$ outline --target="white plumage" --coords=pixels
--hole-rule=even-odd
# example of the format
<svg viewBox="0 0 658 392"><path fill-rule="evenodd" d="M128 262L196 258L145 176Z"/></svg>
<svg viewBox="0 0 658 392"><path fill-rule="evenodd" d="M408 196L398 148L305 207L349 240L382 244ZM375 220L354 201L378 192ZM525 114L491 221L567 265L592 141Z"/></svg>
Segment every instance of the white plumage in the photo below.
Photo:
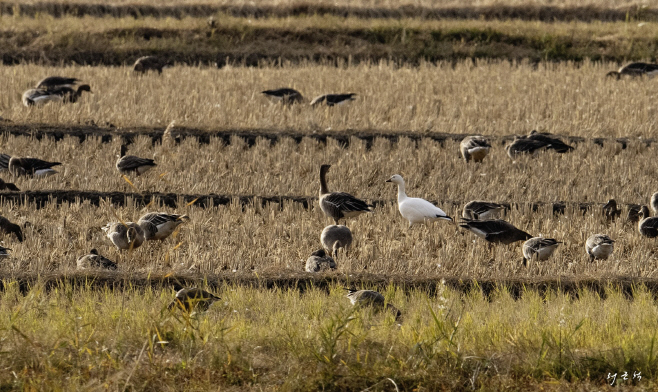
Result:
<svg viewBox="0 0 658 392"><path fill-rule="evenodd" d="M398 207L402 216L409 221L409 226L419 223L423 223L428 221L441 220L445 220L452 221L452 218L447 215L443 210L435 206L431 203L423 199L417 198L411 198L406 195L405 190L405 183L402 177L396 174L386 181L394 183L398 185Z"/></svg>

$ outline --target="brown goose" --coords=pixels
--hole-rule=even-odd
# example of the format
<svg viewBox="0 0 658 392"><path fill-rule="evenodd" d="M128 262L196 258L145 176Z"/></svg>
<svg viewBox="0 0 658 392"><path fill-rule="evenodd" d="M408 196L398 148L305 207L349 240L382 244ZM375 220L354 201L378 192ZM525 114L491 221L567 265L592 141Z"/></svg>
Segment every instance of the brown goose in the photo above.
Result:
<svg viewBox="0 0 658 392"><path fill-rule="evenodd" d="M354 306L372 306L376 311L385 310L390 311L395 317L396 320L401 317L401 312L396 307L391 304L387 304L383 295L375 291L369 290L358 290L347 288L348 292L347 296Z"/></svg>
<svg viewBox="0 0 658 392"><path fill-rule="evenodd" d="M135 62L133 66L133 71L138 72L145 73L151 70L157 71L160 75L162 73L162 69L168 64L166 63L155 56L145 56L138 58Z"/></svg>
<svg viewBox="0 0 658 392"><path fill-rule="evenodd" d="M619 81L623 75L628 75L632 77L639 77L645 75L649 76L650 79L658 73L658 64L654 64L641 62L634 62L621 67L618 71L612 71L607 73L605 77L614 77Z"/></svg>
<svg viewBox="0 0 658 392"><path fill-rule="evenodd" d="M0 216L0 231L6 234L14 234L19 242L23 242L24 238L22 230L20 226L9 221L7 218Z"/></svg>
<svg viewBox="0 0 658 392"><path fill-rule="evenodd" d="M471 201L464 206L462 213L462 217L467 219L482 220L486 220L494 218L495 216L504 211L505 207L504 205L493 202L479 201Z"/></svg>
<svg viewBox="0 0 658 392"><path fill-rule="evenodd" d="M102 228L106 235L117 248L121 250L128 250L135 249L142 245L144 241L144 234L141 227L133 222L126 222L125 224L120 222L113 223L110 223Z"/></svg>
<svg viewBox="0 0 658 392"><path fill-rule="evenodd" d="M613 221L617 218L621 216L621 209L618 209L617 203L615 199L610 199L603 207L603 214L606 218L609 221Z"/></svg>
<svg viewBox="0 0 658 392"><path fill-rule="evenodd" d="M327 94L319 96L313 99L310 103L311 106L316 106L324 103L329 106L343 105L355 99L356 93L349 93L347 94Z"/></svg>
<svg viewBox="0 0 658 392"><path fill-rule="evenodd" d="M303 97L301 93L296 90L289 88L280 88L278 89L261 91L265 96L271 100L276 102L280 102L284 104L288 104L299 103L303 102Z"/></svg>
<svg viewBox="0 0 658 392"><path fill-rule="evenodd" d="M564 153L569 152L574 150L574 147L569 145L565 143L558 137L550 133L544 132L537 132L536 130L532 130L526 137L527 139L538 141L546 144L547 148L555 151L559 153Z"/></svg>
<svg viewBox="0 0 658 392"><path fill-rule="evenodd" d="M513 159L521 155L529 154L528 155L536 156L541 149L546 149L546 144L540 141L536 140L528 139L524 137L516 137L511 143L507 144L505 148L508 156Z"/></svg>
<svg viewBox="0 0 658 392"><path fill-rule="evenodd" d="M544 261L550 257L561 242L555 240L555 239L539 237L534 237L524 242L522 251L524 256L523 261L523 265L526 266L528 260Z"/></svg>
<svg viewBox="0 0 658 392"><path fill-rule="evenodd" d="M207 311L210 306L216 301L220 300L220 297L214 295L214 294L198 288L183 288L177 292L173 301L168 305L168 309L172 310L175 308L181 309L188 312L195 310L202 312Z"/></svg>
<svg viewBox="0 0 658 392"><path fill-rule="evenodd" d="M331 252L333 257L337 257L337 253L339 248L348 249L353 241L353 237L350 229L342 225L329 225L324 228L321 234L321 238L320 239L323 247Z"/></svg>
<svg viewBox="0 0 658 392"><path fill-rule="evenodd" d="M336 264L333 258L327 255L324 249L320 249L312 253L311 256L307 259L305 267L306 272L310 272L315 273L323 271L336 269Z"/></svg>
<svg viewBox="0 0 658 392"><path fill-rule="evenodd" d="M98 269L117 270L117 264L101 255L100 256L96 249L91 249L90 254L80 257L77 261L77 269L81 270L88 269Z"/></svg>
<svg viewBox="0 0 658 392"><path fill-rule="evenodd" d="M473 233L491 243L501 243L507 245L519 241L523 241L532 238L532 235L517 228L511 224L503 220L483 220L463 219L459 226L469 230Z"/></svg>
<svg viewBox="0 0 658 392"><path fill-rule="evenodd" d="M641 219L638 224L638 229L641 234L646 237L650 238L654 238L658 236L658 217L650 217L648 206L642 206L640 214Z"/></svg>
<svg viewBox="0 0 658 392"><path fill-rule="evenodd" d="M606 260L613 253L614 247L614 242L609 236L602 234L594 234L587 239L585 247L590 260L599 259Z"/></svg>
<svg viewBox="0 0 658 392"><path fill-rule="evenodd" d="M80 82L80 79L57 76L50 76L52 77L47 77L38 82L36 86L37 89L43 89L48 90L59 87L67 87L71 88L78 82Z"/></svg>
<svg viewBox="0 0 658 392"><path fill-rule="evenodd" d="M29 176L40 177L52 175L59 172L51 168L62 164L59 162L50 162L35 158L25 157L26 158L13 157L9 160L8 169L13 176Z"/></svg>
<svg viewBox="0 0 658 392"><path fill-rule="evenodd" d="M460 151L463 158L468 162L472 160L475 162L482 162L489 152L491 145L485 137L481 136L467 136L461 141L460 146Z"/></svg>
<svg viewBox="0 0 658 392"><path fill-rule="evenodd" d="M145 236L145 240L149 241L154 240L163 240L170 236L179 225L189 220L188 215L182 215L162 213L148 213L139 218L137 223L143 230Z"/></svg>
<svg viewBox="0 0 658 392"><path fill-rule="evenodd" d="M329 192L326 180L326 174L331 166L329 165L322 165L320 168L320 183L319 202L321 210L329 217L333 219L338 226L338 221L343 218L354 217L366 212L372 212L371 207L366 202L355 197L350 194L343 192Z"/></svg>
<svg viewBox="0 0 658 392"><path fill-rule="evenodd" d="M116 165L117 169L123 174L136 173L136 175L140 175L157 165L153 159L143 158L131 155L126 155L127 149L127 145L122 145L120 152L120 158L117 160Z"/></svg>

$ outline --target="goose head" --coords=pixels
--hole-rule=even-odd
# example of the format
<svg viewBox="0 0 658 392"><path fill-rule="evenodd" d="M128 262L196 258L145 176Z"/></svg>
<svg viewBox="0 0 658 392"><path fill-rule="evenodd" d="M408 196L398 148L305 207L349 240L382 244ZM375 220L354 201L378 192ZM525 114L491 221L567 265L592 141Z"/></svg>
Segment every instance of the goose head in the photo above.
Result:
<svg viewBox="0 0 658 392"><path fill-rule="evenodd" d="M617 203L615 199L610 199L603 207L603 209L608 210L606 209L615 210L617 209Z"/></svg>
<svg viewBox="0 0 658 392"><path fill-rule="evenodd" d="M606 74L606 77L613 77L617 79L618 81L621 77L621 73L616 71L611 71Z"/></svg>
<svg viewBox="0 0 658 392"><path fill-rule="evenodd" d="M641 221L646 218L650 217L650 215L648 207L645 204L641 209L639 214L640 220Z"/></svg>
<svg viewBox="0 0 658 392"><path fill-rule="evenodd" d="M404 181L402 177L400 175L396 174L386 180L386 182L390 182L399 185L404 185Z"/></svg>
<svg viewBox="0 0 658 392"><path fill-rule="evenodd" d="M86 91L90 93L92 92L90 86L86 84L79 86L77 91L79 95L82 91Z"/></svg>
<svg viewBox="0 0 658 392"><path fill-rule="evenodd" d="M329 170L331 166L332 165L327 164L323 164L322 166L321 164L320 171L321 175L322 175L326 174Z"/></svg>
<svg viewBox="0 0 658 392"><path fill-rule="evenodd" d="M98 256L96 255L100 255L99 254L97 250L98 249L93 248L92 250L91 248L90 254Z"/></svg>

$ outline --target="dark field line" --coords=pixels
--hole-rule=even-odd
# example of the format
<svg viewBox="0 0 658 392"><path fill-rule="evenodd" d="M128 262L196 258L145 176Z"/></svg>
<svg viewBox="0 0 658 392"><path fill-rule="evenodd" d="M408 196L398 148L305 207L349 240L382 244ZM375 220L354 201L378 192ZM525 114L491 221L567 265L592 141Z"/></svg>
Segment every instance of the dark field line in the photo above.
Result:
<svg viewBox="0 0 658 392"><path fill-rule="evenodd" d="M398 275L383 275L351 273L347 279L343 274L318 275L290 270L285 270L275 273L237 273L227 272L216 275L186 274L135 274L102 272L94 273L13 274L7 273L0 274L0 290L5 290L6 286L17 284L24 293L35 287L42 287L48 290L65 286L81 289L103 290L108 289L115 291L171 288L172 292L183 287L206 287L216 292L225 285L245 286L260 289L273 289L296 290L301 293L312 289L329 290L335 286L373 289L384 292L390 284L409 292L419 290L434 295L439 294L443 288L443 284L449 288L465 294L476 290L488 297L502 291L508 291L513 298L522 298L525 292L552 293L564 293L576 298L585 290L597 293L603 300L613 291L619 291L630 299L638 289L647 289L658 300L658 279L619 276L601 279L561 277L546 279L484 279L478 280L467 277L418 277Z"/></svg>
<svg viewBox="0 0 658 392"><path fill-rule="evenodd" d="M212 138L220 139L227 145L231 144L231 137L239 137L250 147L256 144L258 139L268 140L272 146L282 139L289 138L299 143L305 138L314 139L324 143L329 139L336 140L342 147L349 147L351 137L366 142L366 148L370 148L376 139L385 139L396 144L402 137L418 142L425 140L432 140L442 143L446 141L461 141L467 134L428 132L381 131L369 129L363 130L347 130L339 132L330 132L308 133L293 130L277 129L229 129L209 130L194 128L176 127L172 134L176 141L188 138L195 138L200 144L208 144ZM0 123L0 132L16 136L29 136L40 140L45 137L58 141L66 137L74 137L83 142L89 137L100 137L102 142L106 143L110 142L115 138L121 138L122 142L129 144L133 142L136 136L145 136L151 138L153 143L161 142L165 129L160 127L133 127L125 129L118 129L111 126L101 127L94 125L68 125L64 126L39 124L22 124ZM625 149L629 143L640 143L649 147L656 140L652 138L640 139L633 137L609 138L587 138L565 135L559 135L572 144L590 142L601 146L611 142L618 143ZM503 143L513 139L515 135L495 136L486 136L493 142Z"/></svg>
<svg viewBox="0 0 658 392"><path fill-rule="evenodd" d="M138 18L145 17L165 18L206 17L220 13L235 17L250 18L283 17L295 17L311 15L328 15L332 16L377 19L395 19L412 18L429 20L452 19L512 19L550 22L559 21L653 21L658 20L658 10L636 6L631 6L620 8L604 8L592 6L573 6L569 7L526 5L501 5L470 7L449 7L433 8L409 5L394 8L361 7L326 5L321 5L310 3L302 3L289 6L237 5L186 5L168 6L146 5L115 5L72 3L67 4L43 2L16 5L10 2L0 2L0 14L5 15L19 14L32 17L38 14L44 14L60 17L66 16L81 17L85 16L102 17L110 16L115 18L128 17Z"/></svg>
<svg viewBox="0 0 658 392"><path fill-rule="evenodd" d="M53 203L57 204L68 203L73 204L86 201L95 206L99 206L102 200L116 206L122 206L134 203L139 206L149 205L150 203L159 204L172 208L179 208L189 204L202 208L238 203L244 208L255 205L266 206L273 203L279 205L281 209L287 203L296 203L307 209L317 202L317 196L297 196L293 195L275 196L249 195L235 195L158 193L105 192L68 190L44 191L0 192L0 203L13 203L18 205L33 204L40 209ZM559 201L551 202L537 201L535 202L501 203L508 208L518 208L527 207L534 211L538 211L543 207L549 206L554 214L564 214L568 208L585 213L592 209L602 207L604 203L567 201ZM463 206L467 201L445 200L429 200L444 206L451 205L457 207ZM375 207L397 202L396 199L382 199L376 200L368 199ZM618 203L622 207L638 209L639 205Z"/></svg>

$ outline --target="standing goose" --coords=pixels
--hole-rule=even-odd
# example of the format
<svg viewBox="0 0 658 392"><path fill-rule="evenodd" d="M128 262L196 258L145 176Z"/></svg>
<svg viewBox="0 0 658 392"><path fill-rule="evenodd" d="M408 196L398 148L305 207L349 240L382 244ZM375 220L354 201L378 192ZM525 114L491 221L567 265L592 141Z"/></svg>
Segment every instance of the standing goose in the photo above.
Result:
<svg viewBox="0 0 658 392"><path fill-rule="evenodd" d="M9 160L8 169L13 176L25 176L42 177L51 175L59 172L51 168L62 164L59 162L50 162L35 158L25 157L26 158L13 157Z"/></svg>
<svg viewBox="0 0 658 392"><path fill-rule="evenodd" d="M288 104L299 103L303 102L303 97L301 93L296 90L289 88L278 88L280 89L262 91L262 93L268 98L273 101L280 102L284 104Z"/></svg>
<svg viewBox="0 0 658 392"><path fill-rule="evenodd" d="M619 81L623 75L628 75L632 77L637 77L645 75L649 76L650 79L658 73L658 64L654 64L641 62L634 62L621 67L618 71L611 71L606 74L607 77L614 77Z"/></svg>
<svg viewBox="0 0 658 392"><path fill-rule="evenodd" d="M654 214L658 214L658 192L657 192L653 194L650 201L651 209L653 210Z"/></svg>
<svg viewBox="0 0 658 392"><path fill-rule="evenodd" d="M443 220L453 221L454 220L441 209L437 207L428 201L420 198L409 198L405 192L405 183L403 179L400 175L396 174L385 182L391 182L398 185L398 208L402 216L409 221L409 227L410 227L418 223L424 223L428 221Z"/></svg>
<svg viewBox="0 0 658 392"><path fill-rule="evenodd" d="M119 250L126 250L137 249L144 241L144 234L142 228L138 225L132 222L120 223L122 222L117 222L111 223L102 228L106 235Z"/></svg>
<svg viewBox="0 0 658 392"><path fill-rule="evenodd" d="M641 234L646 237L650 238L654 238L658 236L658 217L650 217L648 206L642 206L640 214L641 219L638 224L638 229Z"/></svg>
<svg viewBox="0 0 658 392"><path fill-rule="evenodd" d="M324 249L320 249L312 253L310 257L306 260L305 271L308 272L317 273L317 272L336 269L336 264L333 258L327 255Z"/></svg>
<svg viewBox="0 0 658 392"><path fill-rule="evenodd" d="M356 93L349 93L347 94L327 94L319 96L313 99L310 103L311 106L316 106L324 103L328 106L342 105L347 103L355 99Z"/></svg>
<svg viewBox="0 0 658 392"><path fill-rule="evenodd" d="M116 165L117 169L123 174L134 173L139 176L156 165L153 159L143 158L131 155L126 155L127 147L126 145L122 145L120 151L120 158L117 160Z"/></svg>
<svg viewBox="0 0 658 392"><path fill-rule="evenodd" d="M98 269L117 270L117 264L101 255L100 256L96 249L91 249L90 254L80 257L77 261L77 270L92 269Z"/></svg>
<svg viewBox="0 0 658 392"><path fill-rule="evenodd" d="M606 260L613 253L614 247L614 242L609 236L602 234L594 234L587 239L585 247L590 260L599 259Z"/></svg>
<svg viewBox="0 0 658 392"><path fill-rule="evenodd" d="M462 217L467 219L482 220L492 219L493 218L505 209L504 205L492 202L480 201L471 201L464 206L462 213Z"/></svg>
<svg viewBox="0 0 658 392"><path fill-rule="evenodd" d="M214 294L198 288L183 288L177 292L173 301L168 305L168 309L172 310L175 308L181 309L187 312L192 312L194 309L204 313L214 302L220 300L220 297L214 295Z"/></svg>
<svg viewBox="0 0 658 392"><path fill-rule="evenodd" d="M401 316L401 312L396 307L391 304L387 304L384 296L376 291L368 290L357 290L348 288L347 298L349 298L353 306L370 306L378 311L386 309L394 315L397 321Z"/></svg>
<svg viewBox="0 0 658 392"><path fill-rule="evenodd" d="M475 162L482 162L489 152L491 145L487 139L482 136L467 136L461 141L460 146L460 151L462 156L468 164L471 159Z"/></svg>
<svg viewBox="0 0 658 392"><path fill-rule="evenodd" d="M503 220L484 220L484 221L468 219L463 219L460 225L461 228L468 229L479 237L482 238L491 243L500 243L508 245L518 241L524 241L533 237L530 234L517 228L513 225Z"/></svg>
<svg viewBox="0 0 658 392"><path fill-rule="evenodd" d="M135 62L133 66L133 71L138 72L145 73L151 70L157 71L160 75L162 73L162 69L167 65L166 63L155 56L145 56L138 58Z"/></svg>
<svg viewBox="0 0 658 392"><path fill-rule="evenodd" d="M320 207L324 214L333 219L337 226L339 220L343 218L355 217L366 212L372 212L371 207L366 202L355 197L348 193L342 192L329 192L326 180L326 174L332 165L322 165L320 168L320 184L319 201Z"/></svg>
<svg viewBox="0 0 658 392"><path fill-rule="evenodd" d="M615 221L616 219L617 218L621 216L621 209L618 209L617 203L615 199L610 199L603 207L603 214L609 222L610 221Z"/></svg>
<svg viewBox="0 0 658 392"><path fill-rule="evenodd" d="M72 88L76 83L80 81L80 79L57 76L50 76L52 77L47 77L38 82L36 86L37 89L43 89L48 90L59 87L67 87Z"/></svg>
<svg viewBox="0 0 658 392"><path fill-rule="evenodd" d="M522 252L523 250L523 265L526 266L528 260L544 261L550 257L561 242L556 241L555 239L539 237L534 237L524 242Z"/></svg>
<svg viewBox="0 0 658 392"><path fill-rule="evenodd" d="M182 215L162 213L148 213L139 218L137 224L143 229L145 240L149 241L154 240L163 240L173 233L176 228L181 224L189 220L188 215Z"/></svg>
<svg viewBox="0 0 658 392"><path fill-rule="evenodd" d="M321 234L320 240L324 248L330 251L333 257L337 257L337 251L341 248L345 249L349 248L353 240L353 237L350 229L342 225L329 225L324 228Z"/></svg>
<svg viewBox="0 0 658 392"><path fill-rule="evenodd" d="M0 216L0 232L7 234L14 234L19 242L23 242L24 238L22 230L20 226L9 221L7 218Z"/></svg>

